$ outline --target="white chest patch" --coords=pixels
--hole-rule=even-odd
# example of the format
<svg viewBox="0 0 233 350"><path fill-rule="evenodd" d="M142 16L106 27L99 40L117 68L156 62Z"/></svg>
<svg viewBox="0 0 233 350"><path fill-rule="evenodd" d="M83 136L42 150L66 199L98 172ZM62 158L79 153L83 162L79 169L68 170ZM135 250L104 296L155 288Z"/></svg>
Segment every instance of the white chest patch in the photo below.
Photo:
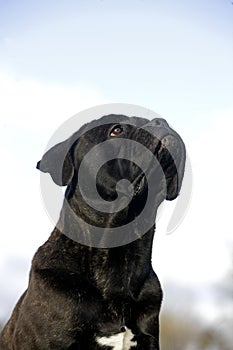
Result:
<svg viewBox="0 0 233 350"><path fill-rule="evenodd" d="M129 350L137 345L137 342L132 340L134 338L134 334L132 333L130 329L126 328L126 330L125 332L121 332L108 337L97 337L97 343L100 345L112 347L112 350Z"/></svg>

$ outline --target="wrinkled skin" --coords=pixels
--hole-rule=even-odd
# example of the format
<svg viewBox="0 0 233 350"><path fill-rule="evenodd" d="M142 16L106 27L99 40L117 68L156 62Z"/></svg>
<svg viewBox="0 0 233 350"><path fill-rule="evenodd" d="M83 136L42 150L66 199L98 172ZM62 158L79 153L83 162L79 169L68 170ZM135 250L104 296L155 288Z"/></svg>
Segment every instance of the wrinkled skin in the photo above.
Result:
<svg viewBox="0 0 233 350"><path fill-rule="evenodd" d="M80 193L78 182L79 167L84 156L93 146L110 138L110 132L117 122L124 128L119 137L136 141L147 147L158 160L165 176L163 178L152 171L150 175L154 178L153 196L154 200L147 214L146 219L150 229L138 238L127 244L111 248L99 248L91 246L93 237L84 225L77 225L69 216L66 205L63 205L59 221L47 242L38 249L32 262L28 288L18 302L10 319L0 335L0 350L47 350L52 349L61 350L112 349L112 347L102 347L95 341L99 337L108 337L123 331L125 326L133 332L136 346L131 349L144 350L148 349L159 350L159 314L162 298L161 286L151 264L151 254L157 208L164 199L174 200L179 193L183 177L185 158L185 149L182 141L163 119L156 119L151 121L141 118L110 115L86 125L67 140L55 146L45 154L37 166L41 171L49 173L57 185L67 186L65 197L75 213L85 221L97 227L117 227L130 222L141 213L147 199L148 186L145 180L135 184L135 192L132 200L128 206L117 213L100 213L86 204ZM139 178L141 170L133 162L118 159L108 162L100 171L96 180L96 185L101 197L110 202L116 198L116 184L120 179L125 178L132 182ZM83 245L72 239L76 234L84 237L90 245ZM170 154L171 149L176 156L175 163ZM130 232L136 239L137 232ZM103 230L103 242L107 239ZM68 232L68 236L61 232ZM130 149L124 151L131 153Z"/></svg>

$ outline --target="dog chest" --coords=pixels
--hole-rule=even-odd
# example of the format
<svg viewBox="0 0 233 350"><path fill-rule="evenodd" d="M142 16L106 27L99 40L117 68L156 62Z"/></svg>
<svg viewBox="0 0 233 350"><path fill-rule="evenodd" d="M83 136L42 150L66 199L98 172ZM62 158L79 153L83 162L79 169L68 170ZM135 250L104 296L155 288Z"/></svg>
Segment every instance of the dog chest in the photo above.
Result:
<svg viewBox="0 0 233 350"><path fill-rule="evenodd" d="M112 347L112 350L132 350L137 346L137 342L134 339L134 335L131 330L126 327L125 326L125 331L120 332L107 337L105 336L96 338L97 343L102 346L107 346Z"/></svg>

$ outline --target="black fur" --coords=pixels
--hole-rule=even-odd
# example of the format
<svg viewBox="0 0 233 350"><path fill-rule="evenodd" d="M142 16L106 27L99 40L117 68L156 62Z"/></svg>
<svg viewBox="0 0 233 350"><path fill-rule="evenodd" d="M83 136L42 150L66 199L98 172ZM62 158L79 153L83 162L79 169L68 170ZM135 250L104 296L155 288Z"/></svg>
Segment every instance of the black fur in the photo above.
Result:
<svg viewBox="0 0 233 350"><path fill-rule="evenodd" d="M159 314L162 297L162 293L159 281L151 266L151 254L154 231L154 225L157 208L164 199L175 199L179 193L183 176L185 159L185 149L182 141L163 119L155 119L151 122L143 118L110 115L87 124L67 140L55 146L47 152L37 166L42 172L49 172L56 184L67 186L65 197L76 214L90 224L103 228L120 226L131 222L142 210L147 199L148 184L144 178L140 186L135 185L135 194L129 206L116 214L101 213L89 207L80 194L78 184L78 170L83 157L93 146L110 138L110 131L117 122L125 128L119 137L134 140L146 146L158 159L165 175L165 180L153 172L149 175L155 178L153 190L154 201L145 220L149 221L150 229L143 235L128 244L112 248L97 248L91 246L92 238L85 226L75 226L67 211L67 207L63 205L59 221L47 242L39 248L33 259L28 288L18 302L10 319L0 335L0 350L47 350L51 349L62 350L77 350L112 349L97 344L96 337L107 336L124 331L125 326L134 333L137 346L131 348L140 350L159 349ZM102 168L96 180L99 193L106 200L111 201L116 198L116 182L125 177L132 182L140 176L140 169L132 162L124 160L115 160L109 162ZM78 243L61 232L69 232L69 236L76 237L80 235L85 238L89 246ZM133 236L137 237L138 232L128 232ZM103 229L103 243L106 238Z"/></svg>

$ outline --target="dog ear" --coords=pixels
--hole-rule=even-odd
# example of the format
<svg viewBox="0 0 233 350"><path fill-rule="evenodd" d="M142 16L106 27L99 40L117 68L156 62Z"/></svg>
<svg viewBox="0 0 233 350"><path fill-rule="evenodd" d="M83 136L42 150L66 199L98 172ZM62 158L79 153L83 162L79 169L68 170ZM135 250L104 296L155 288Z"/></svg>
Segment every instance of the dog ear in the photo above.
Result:
<svg viewBox="0 0 233 350"><path fill-rule="evenodd" d="M72 144L70 138L60 143L59 143L46 152L42 158L37 164L37 169L45 173L49 173L56 184L60 186L64 186L68 184L71 180L73 176L74 172L74 167L72 157Z"/></svg>
<svg viewBox="0 0 233 350"><path fill-rule="evenodd" d="M164 137L161 142L162 145L158 154L160 163L162 167L166 179L167 187L166 199L171 200L175 199L178 195L180 191L182 183L184 172L185 165L186 155L185 147L183 142L179 135L175 133Z"/></svg>

